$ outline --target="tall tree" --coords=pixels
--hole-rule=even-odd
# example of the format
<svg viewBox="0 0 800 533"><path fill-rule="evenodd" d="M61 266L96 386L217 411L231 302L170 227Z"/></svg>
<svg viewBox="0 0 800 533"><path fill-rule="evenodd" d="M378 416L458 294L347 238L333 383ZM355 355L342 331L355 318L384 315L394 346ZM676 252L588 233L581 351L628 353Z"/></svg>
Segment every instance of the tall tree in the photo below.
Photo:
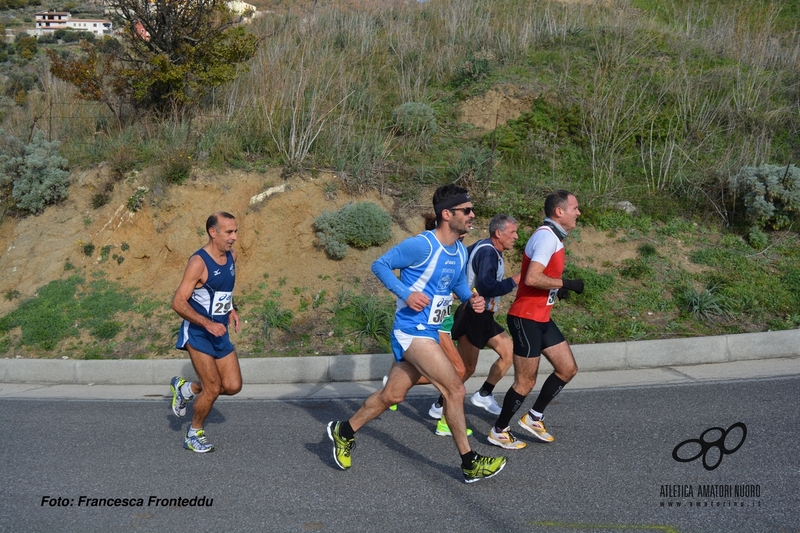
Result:
<svg viewBox="0 0 800 533"><path fill-rule="evenodd" d="M255 55L258 39L236 23L236 18L221 0L112 0L109 6L115 13L116 22L121 25L121 47L114 47L102 42L84 43L82 57L65 59L49 51L54 75L76 86L82 98L104 102L120 118L122 105L129 104L135 109L151 111L159 115L192 113L201 100L210 90L233 80L244 63Z"/></svg>

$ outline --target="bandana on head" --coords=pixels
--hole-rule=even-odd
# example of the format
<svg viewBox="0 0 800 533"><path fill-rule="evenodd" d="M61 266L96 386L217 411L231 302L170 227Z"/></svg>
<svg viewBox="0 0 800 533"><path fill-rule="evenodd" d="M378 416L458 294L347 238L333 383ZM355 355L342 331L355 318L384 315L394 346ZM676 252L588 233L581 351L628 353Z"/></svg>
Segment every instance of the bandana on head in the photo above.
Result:
<svg viewBox="0 0 800 533"><path fill-rule="evenodd" d="M468 193L463 193L453 197L445 200L439 203L434 205L434 211L437 216L444 210L449 209L463 203L471 202L472 201Z"/></svg>

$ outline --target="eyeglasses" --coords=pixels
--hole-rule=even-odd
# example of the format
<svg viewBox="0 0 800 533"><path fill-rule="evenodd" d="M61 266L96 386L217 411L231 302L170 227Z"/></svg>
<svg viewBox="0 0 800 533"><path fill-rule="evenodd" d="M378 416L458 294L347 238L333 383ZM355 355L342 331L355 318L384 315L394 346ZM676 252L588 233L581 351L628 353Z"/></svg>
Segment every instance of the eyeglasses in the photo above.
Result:
<svg viewBox="0 0 800 533"><path fill-rule="evenodd" d="M475 208L471 207L464 207L462 208L450 208L447 210L454 211L463 211L464 215L467 216L473 213Z"/></svg>

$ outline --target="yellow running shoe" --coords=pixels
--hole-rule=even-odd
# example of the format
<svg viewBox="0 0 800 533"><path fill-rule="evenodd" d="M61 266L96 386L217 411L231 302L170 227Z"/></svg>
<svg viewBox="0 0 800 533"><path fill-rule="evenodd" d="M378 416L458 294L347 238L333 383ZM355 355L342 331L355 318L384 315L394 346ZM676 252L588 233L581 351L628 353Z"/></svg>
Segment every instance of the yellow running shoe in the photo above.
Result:
<svg viewBox="0 0 800 533"><path fill-rule="evenodd" d="M507 461L505 457L488 457L477 454L469 468L462 467L465 483L473 483L482 479L488 479L498 474L504 467Z"/></svg>
<svg viewBox="0 0 800 533"><path fill-rule="evenodd" d="M341 469L345 470L351 468L351 452L355 445L355 439L346 439L339 434L339 430L341 422L335 421L330 421L327 427L327 433L330 439L333 443L333 457L336 463Z"/></svg>
<svg viewBox="0 0 800 533"><path fill-rule="evenodd" d="M452 434L448 425L447 425L444 415L439 420L436 427L435 434L439 436L451 436ZM466 429L466 434L468 437L473 435L473 431L469 428Z"/></svg>
<svg viewBox="0 0 800 533"><path fill-rule="evenodd" d="M517 422L520 426L541 441L549 443L554 441L554 437L548 433L542 421L534 419L528 412Z"/></svg>

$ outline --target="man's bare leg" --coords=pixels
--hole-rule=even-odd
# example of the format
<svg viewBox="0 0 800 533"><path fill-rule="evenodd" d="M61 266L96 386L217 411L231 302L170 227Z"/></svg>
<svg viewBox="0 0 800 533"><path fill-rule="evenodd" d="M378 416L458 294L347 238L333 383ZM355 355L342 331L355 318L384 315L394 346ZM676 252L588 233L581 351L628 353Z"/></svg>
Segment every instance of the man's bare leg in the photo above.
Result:
<svg viewBox="0 0 800 533"><path fill-rule="evenodd" d="M511 338L507 333L504 332L489 339L487 346L494 350L498 354L498 358L491 367L486 380L490 385L496 385L503 378L514 363L513 352L513 342Z"/></svg>
<svg viewBox="0 0 800 533"><path fill-rule="evenodd" d="M471 450L466 433L466 423L463 405L465 394L465 389L462 381L455 369L438 344L432 339L415 338L404 354L404 358L410 363L438 389L444 398L444 413L459 453L463 455Z"/></svg>
<svg viewBox="0 0 800 533"><path fill-rule="evenodd" d="M401 361L393 365L388 375L387 381L383 388L370 395L355 414L348 420L355 433L368 422L376 418L392 405L402 402L411 386L416 383L421 374L409 361Z"/></svg>
<svg viewBox="0 0 800 533"><path fill-rule="evenodd" d="M545 349L542 352L554 368L554 374L564 381L569 382L578 373L578 368L572 351L567 341L563 342Z"/></svg>
<svg viewBox="0 0 800 533"><path fill-rule="evenodd" d="M187 345L194 369L198 376L200 390L194 398L194 406L192 422L192 428L201 429L215 401L220 394L235 395L241 390L242 380L238 359L235 352L219 359L198 351Z"/></svg>
<svg viewBox="0 0 800 533"><path fill-rule="evenodd" d="M465 381L473 375L476 369L479 354L480 350L469 341L467 335L462 335L457 341L457 348L463 362L465 368L465 372L462 380Z"/></svg>

